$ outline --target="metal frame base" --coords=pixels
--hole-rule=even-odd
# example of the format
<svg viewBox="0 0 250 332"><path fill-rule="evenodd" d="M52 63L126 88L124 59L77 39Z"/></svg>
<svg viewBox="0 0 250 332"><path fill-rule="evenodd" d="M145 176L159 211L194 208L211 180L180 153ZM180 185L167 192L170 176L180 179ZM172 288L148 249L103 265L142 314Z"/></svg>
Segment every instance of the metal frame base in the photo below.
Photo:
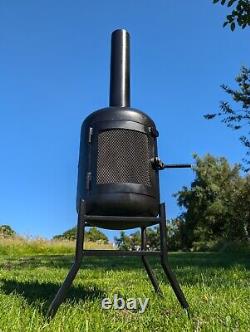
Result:
<svg viewBox="0 0 250 332"><path fill-rule="evenodd" d="M159 286L159 284L146 256L160 256L162 268L170 283L181 306L188 312L189 306L177 280L175 275L172 271L168 260L167 239L165 204L164 203L160 204L159 214L159 218L149 217L122 217L123 220L132 221L140 221L144 220L145 222L141 228L141 250L139 251L102 250L83 250L85 227L87 226L91 226L88 221L95 221L95 216L91 216L85 215L85 204L83 200L80 205L80 209L78 214L77 233L75 256L75 260L64 282L58 291L49 308L47 314L47 316L52 318L56 313L59 307L66 297L67 292L76 276L81 264L83 256L140 256L146 271L156 293L162 296L164 296ZM146 251L146 227L160 224L160 251ZM111 220L118 223L121 217L96 216L96 220L101 221Z"/></svg>

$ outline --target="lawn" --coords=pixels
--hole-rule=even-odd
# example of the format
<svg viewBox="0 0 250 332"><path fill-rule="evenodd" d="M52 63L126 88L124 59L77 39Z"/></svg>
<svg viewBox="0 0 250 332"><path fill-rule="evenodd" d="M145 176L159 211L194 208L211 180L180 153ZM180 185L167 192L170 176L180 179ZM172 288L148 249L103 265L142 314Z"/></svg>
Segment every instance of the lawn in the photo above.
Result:
<svg viewBox="0 0 250 332"><path fill-rule="evenodd" d="M170 253L170 261L190 304L191 317L189 319L179 305L169 285L162 272L157 258L150 260L159 278L164 295L163 299L155 295L146 275L139 258L96 258L86 257L67 299L60 307L54 319L50 321L46 320L45 314L52 299L62 282L70 267L73 260L73 245L59 245L55 246L42 243L40 252L38 244L32 255L32 250L30 245L15 251L15 246L9 247L8 252L0 246L0 331L87 331L91 332L108 331L237 331L250 331L250 264L249 255L241 253ZM150 298L146 311L142 315L138 311L120 310L102 310L100 301L105 297L113 298L114 294L118 294L125 299L132 297Z"/></svg>

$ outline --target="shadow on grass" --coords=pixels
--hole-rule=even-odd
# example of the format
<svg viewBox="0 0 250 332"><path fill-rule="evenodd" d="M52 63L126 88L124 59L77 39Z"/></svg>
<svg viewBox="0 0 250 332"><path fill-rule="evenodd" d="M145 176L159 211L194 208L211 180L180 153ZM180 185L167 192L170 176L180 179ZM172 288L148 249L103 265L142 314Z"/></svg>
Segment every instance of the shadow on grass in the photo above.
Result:
<svg viewBox="0 0 250 332"><path fill-rule="evenodd" d="M250 269L250 261L248 255L239 253L218 253L214 252L206 253L185 253L179 252L177 253L170 253L169 258L170 263L174 270L177 266L179 268L221 268L228 269L239 265L246 269ZM74 256L70 255L40 255L36 256L30 256L19 258L6 259L6 260L0 263L0 268L9 270L16 269L43 267L54 268L62 268L69 269L74 261ZM130 270L141 269L142 266L140 257L83 257L82 268L86 268L92 270L100 269L105 270ZM149 258L153 267L158 268L160 267L158 258Z"/></svg>
<svg viewBox="0 0 250 332"><path fill-rule="evenodd" d="M74 261L74 256L70 255L39 255L37 256L29 256L17 258L13 258L7 259L0 263L0 268L12 270L12 269L35 268L39 267L54 268L62 268L69 269ZM82 264L82 268L93 269L101 269L108 270L112 269L117 270L130 270L139 269L141 266L141 262L140 258L110 257L83 257Z"/></svg>
<svg viewBox="0 0 250 332"><path fill-rule="evenodd" d="M14 294L18 294L25 298L29 305L37 307L41 309L43 315L45 316L50 304L58 290L60 286L58 283L40 283L36 281L23 282L19 281L13 280L0 279L1 283L1 291L8 295ZM76 303L82 300L93 300L98 298L102 300L105 296L105 293L96 287L90 288L79 286L71 286L68 292L65 300Z"/></svg>
<svg viewBox="0 0 250 332"><path fill-rule="evenodd" d="M178 280L182 286L187 285L206 287L217 290L220 286L227 287L249 287L247 272L239 278L236 274L235 278L226 272L231 273L229 269L236 267L241 271L245 268L249 268L249 261L247 255L238 254L204 253L174 253L170 255L170 265L176 273ZM37 281L21 281L5 279L1 278L1 290L6 294L19 294L26 299L28 304L37 307L44 316L50 304L62 283L40 283ZM2 268L7 269L11 273L12 269L21 269L41 267L54 268L64 268L68 271L73 260L73 256L63 255L45 256L38 256L18 258L6 260L0 264ZM93 273L98 270L102 273L107 270L122 271L129 272L143 270L142 262L139 258L101 257L84 257L82 265L82 269L86 268ZM78 285L80 286L72 286L67 294L66 299L75 303L81 300L104 299L105 293L97 287L90 288ZM159 281L163 281L164 284L168 284L168 280L164 275L158 259L150 259L152 267L159 276ZM97 282L102 279L101 273L96 279ZM115 279L111 279L113 283L116 284ZM149 280L148 287L151 287ZM132 274L130 278L135 278ZM147 277L145 271L145 279Z"/></svg>

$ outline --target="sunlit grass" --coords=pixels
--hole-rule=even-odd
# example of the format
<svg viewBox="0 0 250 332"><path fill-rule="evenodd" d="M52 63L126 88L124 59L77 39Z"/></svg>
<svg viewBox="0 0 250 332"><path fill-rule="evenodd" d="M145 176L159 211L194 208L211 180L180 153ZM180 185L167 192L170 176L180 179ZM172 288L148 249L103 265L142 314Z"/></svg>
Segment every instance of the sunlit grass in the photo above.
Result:
<svg viewBox="0 0 250 332"><path fill-rule="evenodd" d="M250 263L248 254L202 253L170 253L170 261L190 304L191 318L187 317L179 305L168 283L163 274L157 259L150 261L161 283L161 287L164 293L164 299L155 296L139 258L126 258L106 257L96 258L88 257L84 258L82 266L67 299L61 306L55 318L50 321L46 320L45 314L52 299L65 277L73 260L74 243L50 243L37 240L34 247L38 254L21 241L16 244L5 242L12 250L16 250L16 254L10 256L1 249L0 262L0 331L86 331L90 332L109 331L151 331L249 331L250 323ZM101 300L105 297L113 298L115 292L125 299L132 297L150 297L149 305L144 314L127 310L114 310L106 311L101 308ZM18 252L18 245L22 247ZM1 248L5 245L2 241Z"/></svg>
<svg viewBox="0 0 250 332"><path fill-rule="evenodd" d="M65 240L48 240L41 238L30 238L16 237L10 238L12 237L6 238L0 237L0 255L17 256L27 255L46 254L73 254L75 249L75 241ZM94 249L92 248L101 249L113 249L111 244L96 243L90 242L86 242L85 245L86 249Z"/></svg>

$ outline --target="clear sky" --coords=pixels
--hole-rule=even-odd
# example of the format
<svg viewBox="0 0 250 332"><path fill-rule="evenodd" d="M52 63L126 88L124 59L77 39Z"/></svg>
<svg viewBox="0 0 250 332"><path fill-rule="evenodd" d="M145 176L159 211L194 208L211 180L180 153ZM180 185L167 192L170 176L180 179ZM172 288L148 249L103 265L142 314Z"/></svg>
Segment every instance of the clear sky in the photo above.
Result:
<svg viewBox="0 0 250 332"><path fill-rule="evenodd" d="M208 152L216 156L224 156L232 163L239 162L245 153L239 142L237 134L226 128L218 121L203 120L203 114L216 111L220 102L225 96L219 87L221 83L234 84L234 78L242 65L249 65L250 45L249 31L223 29L222 25L228 10L220 5L213 5L211 0L178 1L174 0L78 1L49 0L37 1L1 0L0 5L0 206L0 224L10 224L19 234L50 237L74 226L76 219L75 202L80 126L84 118L93 111L108 105L110 49L110 33L117 28L125 28L131 33L131 88L132 106L141 109L154 119L160 132L159 143L159 155L165 162L172 163L192 162L192 153L203 155ZM184 185L189 185L193 177L192 170L166 170L161 173L161 200L166 202L168 217L175 217L180 211L172 195ZM116 233L107 231L111 238Z"/></svg>

